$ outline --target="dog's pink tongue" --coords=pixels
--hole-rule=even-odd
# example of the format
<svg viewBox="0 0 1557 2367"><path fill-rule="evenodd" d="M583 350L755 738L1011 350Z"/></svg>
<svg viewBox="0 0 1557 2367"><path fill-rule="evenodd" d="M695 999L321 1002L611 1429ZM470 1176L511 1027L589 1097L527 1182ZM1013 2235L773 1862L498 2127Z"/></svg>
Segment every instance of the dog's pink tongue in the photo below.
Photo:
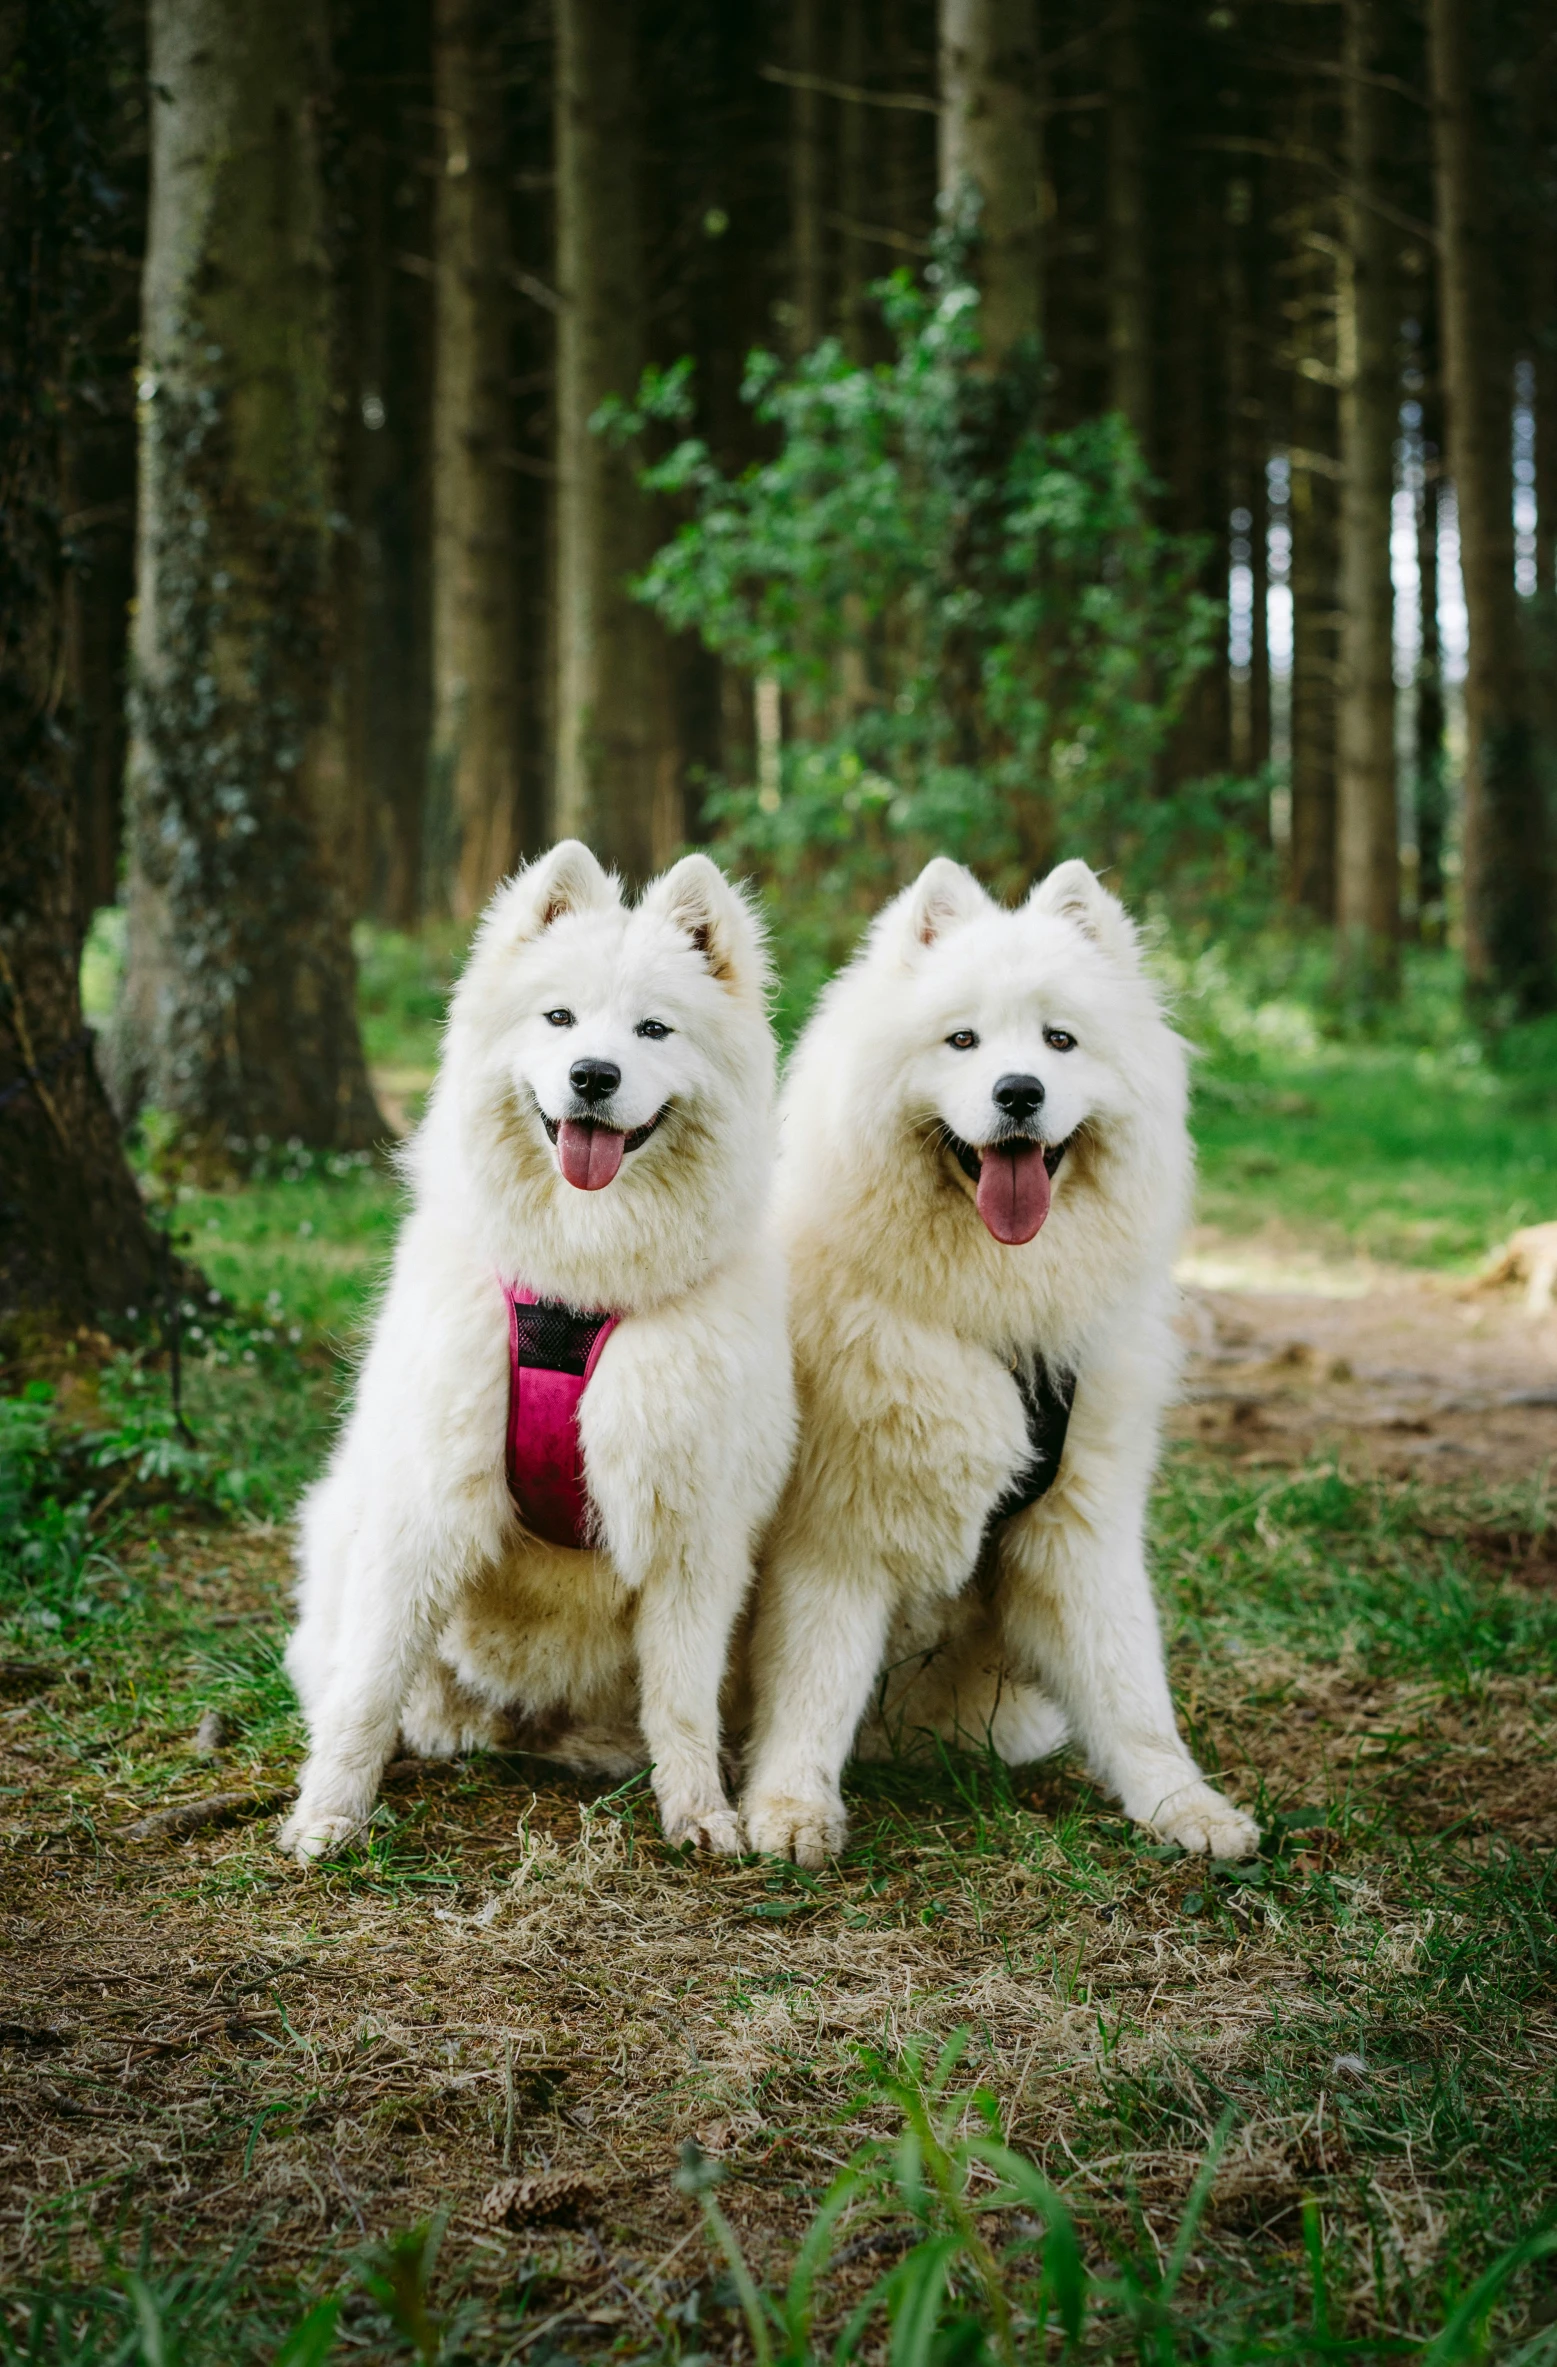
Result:
<svg viewBox="0 0 1557 2367"><path fill-rule="evenodd" d="M613 1181L622 1163L625 1137L620 1131L568 1119L560 1125L557 1143L559 1161L564 1178L574 1187L588 1191L603 1189Z"/></svg>
<svg viewBox="0 0 1557 2367"><path fill-rule="evenodd" d="M1006 1245L1021 1245L1035 1238L1050 1210L1050 1179L1040 1145L1018 1142L984 1149L976 1196L977 1210L993 1238Z"/></svg>

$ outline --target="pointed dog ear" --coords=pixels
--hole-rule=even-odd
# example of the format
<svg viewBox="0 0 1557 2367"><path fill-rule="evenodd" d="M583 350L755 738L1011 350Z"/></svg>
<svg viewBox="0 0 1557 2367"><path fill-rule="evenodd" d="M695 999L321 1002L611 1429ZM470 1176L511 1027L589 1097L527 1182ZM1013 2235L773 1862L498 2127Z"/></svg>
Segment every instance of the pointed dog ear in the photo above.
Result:
<svg viewBox="0 0 1557 2367"><path fill-rule="evenodd" d="M989 909L989 898L970 870L949 858L940 855L929 862L901 902L904 939L911 953L930 946Z"/></svg>
<svg viewBox="0 0 1557 2367"><path fill-rule="evenodd" d="M531 863L497 891L487 912L487 929L506 944L518 945L537 938L558 920L570 914L606 909L621 902L616 878L606 873L588 847L578 840L565 840Z"/></svg>
<svg viewBox="0 0 1557 2367"><path fill-rule="evenodd" d="M643 909L667 920L690 940L712 976L734 991L764 989L768 973L761 927L747 900L707 855L696 852L686 855L650 885L643 896Z"/></svg>
<svg viewBox="0 0 1557 2367"><path fill-rule="evenodd" d="M1119 900L1103 885L1084 861L1072 858L1060 864L1031 890L1027 902L1029 909L1069 921L1115 959L1129 966L1138 961L1137 930Z"/></svg>

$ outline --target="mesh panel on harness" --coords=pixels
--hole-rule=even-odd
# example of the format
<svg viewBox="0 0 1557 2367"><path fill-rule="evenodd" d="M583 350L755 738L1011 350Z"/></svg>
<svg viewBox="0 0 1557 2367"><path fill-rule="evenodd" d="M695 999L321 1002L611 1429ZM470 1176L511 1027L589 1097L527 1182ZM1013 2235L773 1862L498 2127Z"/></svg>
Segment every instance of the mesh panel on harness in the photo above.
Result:
<svg viewBox="0 0 1557 2367"><path fill-rule="evenodd" d="M555 1301L513 1305L511 1335L514 1362L520 1367L559 1372L582 1379L600 1334L612 1318L606 1313L578 1311Z"/></svg>
<svg viewBox="0 0 1557 2367"><path fill-rule="evenodd" d="M591 1542L592 1511L585 1478L579 1428L579 1406L595 1365L618 1319L609 1312L573 1309L559 1302L540 1300L522 1284L504 1283L509 1309L509 1395L505 1463L510 1495L524 1525L534 1535L558 1546L581 1550Z"/></svg>

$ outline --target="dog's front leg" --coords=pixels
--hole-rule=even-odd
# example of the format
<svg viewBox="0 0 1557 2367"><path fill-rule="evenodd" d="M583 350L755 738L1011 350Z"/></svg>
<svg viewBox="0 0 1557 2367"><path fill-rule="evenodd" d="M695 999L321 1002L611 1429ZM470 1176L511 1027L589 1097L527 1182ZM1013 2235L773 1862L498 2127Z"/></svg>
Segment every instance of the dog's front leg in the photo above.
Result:
<svg viewBox="0 0 1557 2367"><path fill-rule="evenodd" d="M637 1627L641 1728L652 1763L652 1778L665 1834L672 1842L691 1841L720 1855L739 1854L743 1844L738 1818L727 1800L719 1764L720 1698L733 1626L745 1589L744 1572L730 1584L712 1585L703 1569L694 1570L685 1556L676 1552L651 1569L640 1582Z"/></svg>
<svg viewBox="0 0 1557 2367"><path fill-rule="evenodd" d="M1187 1850L1229 1860L1252 1856L1260 1843L1258 1826L1205 1781L1177 1731L1167 1680L1161 1635L1144 1557L1141 1516L1101 1521L1082 1508L1079 1475L1067 1474L1055 1499L1012 1522L1003 1541L1001 1595L1006 1632L1017 1664L1042 1671L1093 1774L1119 1797L1127 1816Z"/></svg>
<svg viewBox="0 0 1557 2367"><path fill-rule="evenodd" d="M894 1591L884 1572L843 1577L808 1566L780 1547L762 1581L752 1650L756 1710L743 1815L752 1849L816 1869L843 1849L847 1831L840 1778L883 1660Z"/></svg>
<svg viewBox="0 0 1557 2367"><path fill-rule="evenodd" d="M460 1575L413 1530L395 1531L378 1522L358 1532L348 1553L339 1614L335 1667L329 1686L310 1721L310 1754L300 1777L298 1803L282 1829L279 1842L307 1865L325 1856L359 1832L373 1812L382 1774L396 1741L402 1707L451 1604Z"/></svg>

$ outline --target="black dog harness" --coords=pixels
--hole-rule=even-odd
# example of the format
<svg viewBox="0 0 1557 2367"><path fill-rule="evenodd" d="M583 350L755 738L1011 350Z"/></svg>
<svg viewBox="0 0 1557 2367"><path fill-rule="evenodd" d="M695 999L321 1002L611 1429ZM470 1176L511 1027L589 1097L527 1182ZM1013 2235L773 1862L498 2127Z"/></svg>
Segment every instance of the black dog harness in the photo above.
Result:
<svg viewBox="0 0 1557 2367"><path fill-rule="evenodd" d="M988 1524L990 1531L1037 1502L1050 1491L1059 1473L1075 1396L1076 1376L1061 1369L1052 1374L1040 1358L1030 1370L1018 1366L1013 1375L1022 1398L1027 1424L1030 1458L993 1509Z"/></svg>

